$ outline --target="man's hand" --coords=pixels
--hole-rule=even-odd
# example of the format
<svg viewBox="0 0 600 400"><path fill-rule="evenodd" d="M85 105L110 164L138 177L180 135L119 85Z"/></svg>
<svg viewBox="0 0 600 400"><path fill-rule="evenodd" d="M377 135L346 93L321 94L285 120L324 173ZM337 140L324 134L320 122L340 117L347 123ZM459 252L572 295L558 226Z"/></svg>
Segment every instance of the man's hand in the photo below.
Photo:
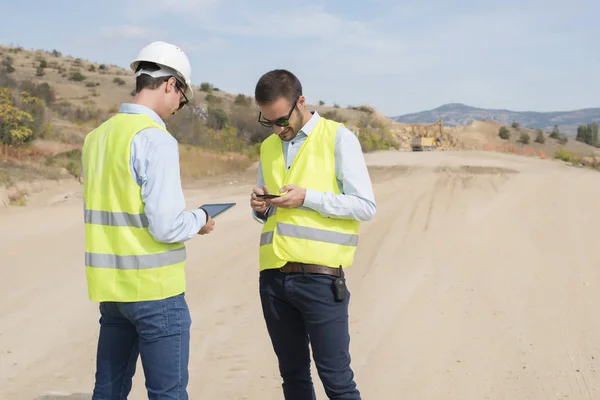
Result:
<svg viewBox="0 0 600 400"><path fill-rule="evenodd" d="M202 227L198 233L198 234L203 235L207 234L213 231L215 224L215 220L209 217L208 216L208 220L206 224Z"/></svg>
<svg viewBox="0 0 600 400"><path fill-rule="evenodd" d="M265 185L262 189L256 188L253 189L253 193L251 195L250 205L253 210L260 214L264 214L267 210L270 205L265 202L267 200L256 197L257 195L270 194Z"/></svg>
<svg viewBox="0 0 600 400"><path fill-rule="evenodd" d="M280 197L271 199L266 199L265 201L270 204L283 208L295 208L303 205L305 199L306 193L306 189L295 185L290 184L283 187L280 190L281 193L288 192Z"/></svg>

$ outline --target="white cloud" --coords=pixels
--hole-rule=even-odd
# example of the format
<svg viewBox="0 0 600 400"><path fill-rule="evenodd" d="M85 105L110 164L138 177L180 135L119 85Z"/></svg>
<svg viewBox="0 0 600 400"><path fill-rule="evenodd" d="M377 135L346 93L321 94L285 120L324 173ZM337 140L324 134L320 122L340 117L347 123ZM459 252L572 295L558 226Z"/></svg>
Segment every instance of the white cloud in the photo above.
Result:
<svg viewBox="0 0 600 400"><path fill-rule="evenodd" d="M582 81L597 82L590 67L599 56L583 49L593 46L591 39L598 30L585 15L593 15L589 1L576 0L566 3L556 0L507 0L497 3L462 0L457 10L450 2L439 0L417 3L378 1L376 5L335 7L327 2L317 5L267 0L249 2L242 0L124 0L126 20L117 26L98 30L93 36L92 47L105 48L108 42L113 47L135 52L134 46L153 40L166 40L181 46L190 56L196 77L211 81L221 88L239 88L240 92L252 93L257 77L271 68L288 68L299 75L311 98L338 101L341 105L368 103L391 115L433 107L449 101L496 107L532 108L525 105L551 104L551 108L561 108L558 102L571 97L571 104L586 93L571 94L569 88L586 88ZM90 43L90 37L76 37L77 41ZM600 90L597 85L587 91ZM586 63L578 62L584 56Z"/></svg>
<svg viewBox="0 0 600 400"><path fill-rule="evenodd" d="M301 39L355 46L382 51L393 49L396 44L366 22L355 19L347 19L335 14L325 11L325 7L321 5L307 5L284 7L274 11L265 11L261 7L253 5L252 9L243 9L233 10L228 8L224 14L219 13L209 21L207 26L210 30L226 34L248 37L265 38L271 38L278 41L289 39ZM260 43L261 47L268 49L268 44Z"/></svg>
<svg viewBox="0 0 600 400"><path fill-rule="evenodd" d="M206 13L226 2L225 0L134 0L124 0L123 5L127 14L132 20L141 21L146 20L150 17L159 17L162 15L170 14L170 19L174 15L183 19L190 16L195 17L200 17Z"/></svg>
<svg viewBox="0 0 600 400"><path fill-rule="evenodd" d="M188 38L182 41L177 40L175 44L176 44L181 48L188 54L193 53L207 53L213 50L215 50L225 45L226 41L224 39L216 37L207 37L209 38L195 40Z"/></svg>
<svg viewBox="0 0 600 400"><path fill-rule="evenodd" d="M117 26L106 26L98 28L95 32L88 33L80 35L67 37L66 41L70 44L81 46L87 46L103 48L107 45L115 46L116 45L120 47L124 44L127 46L131 44L139 44L148 43L155 40L164 40L168 35L164 30L153 28L148 28L136 25L121 25Z"/></svg>
<svg viewBox="0 0 600 400"><path fill-rule="evenodd" d="M156 37L161 37L166 35L165 31L158 29L150 29L145 27L134 25L120 25L122 26L106 27L101 27L98 31L98 38L109 41L149 41Z"/></svg>

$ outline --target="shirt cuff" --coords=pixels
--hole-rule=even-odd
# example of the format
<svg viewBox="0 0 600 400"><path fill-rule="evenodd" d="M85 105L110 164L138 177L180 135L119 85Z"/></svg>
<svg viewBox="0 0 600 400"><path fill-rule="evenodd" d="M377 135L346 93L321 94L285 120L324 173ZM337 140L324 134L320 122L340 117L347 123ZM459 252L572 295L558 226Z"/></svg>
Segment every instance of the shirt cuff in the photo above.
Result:
<svg viewBox="0 0 600 400"><path fill-rule="evenodd" d="M207 219L205 211L201 209L195 209L190 211L194 214L199 224L198 232L207 222Z"/></svg>
<svg viewBox="0 0 600 400"><path fill-rule="evenodd" d="M255 220L259 222L264 224L266 222L267 218L267 216L271 207L271 205L269 205L269 206L262 217L254 210L252 210L252 214Z"/></svg>
<svg viewBox="0 0 600 400"><path fill-rule="evenodd" d="M315 191L308 189L306 189L306 193L303 205L316 211L320 211L323 203L322 198L323 200L323 193Z"/></svg>

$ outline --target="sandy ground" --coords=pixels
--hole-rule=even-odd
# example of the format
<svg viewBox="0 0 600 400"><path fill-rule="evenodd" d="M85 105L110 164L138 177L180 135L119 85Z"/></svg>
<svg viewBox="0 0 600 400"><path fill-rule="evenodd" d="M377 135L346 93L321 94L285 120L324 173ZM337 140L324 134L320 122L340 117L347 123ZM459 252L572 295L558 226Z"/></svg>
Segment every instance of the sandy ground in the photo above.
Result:
<svg viewBox="0 0 600 400"><path fill-rule="evenodd" d="M492 153L369 153L378 206L376 219L364 224L355 265L347 272L351 293L351 348L357 383L365 399L600 399L600 315L593 307L600 303L600 254L596 232L600 224L600 174L555 162ZM48 199L33 199L29 207L0 210L0 294L0 398L5 400L52 399L88 400L93 386L98 322L97 305L88 301L82 260L84 241L79 189L75 184L55 188ZM251 219L247 196L254 183L250 180L185 190L189 208L210 201L237 201L238 206L218 218L216 230L210 236L194 238L188 245L188 298L193 318L189 392L192 399L282 399L276 361L263 323L258 296L257 249L261 226ZM139 363L131 399L146 399L143 372ZM315 380L319 399L325 399L320 381Z"/></svg>

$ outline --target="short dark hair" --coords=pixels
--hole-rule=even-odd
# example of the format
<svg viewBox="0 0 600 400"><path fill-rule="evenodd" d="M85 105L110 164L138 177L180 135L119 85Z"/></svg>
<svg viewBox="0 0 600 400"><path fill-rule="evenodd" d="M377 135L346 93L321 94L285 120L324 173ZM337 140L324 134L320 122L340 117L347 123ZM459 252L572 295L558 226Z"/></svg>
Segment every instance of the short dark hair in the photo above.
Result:
<svg viewBox="0 0 600 400"><path fill-rule="evenodd" d="M256 85L255 92L255 99L258 104L269 104L282 97L286 98L291 103L293 102L302 95L302 86L299 80L294 74L287 70L281 69L275 69L264 74L259 80Z"/></svg>
<svg viewBox="0 0 600 400"><path fill-rule="evenodd" d="M136 87L135 92L138 93L142 90L145 89L153 90L157 88L170 78L169 76L159 77L153 77L146 74L142 74L136 78ZM149 62L140 62L137 67L136 72L142 69L151 71L155 71L161 69L157 64Z"/></svg>

